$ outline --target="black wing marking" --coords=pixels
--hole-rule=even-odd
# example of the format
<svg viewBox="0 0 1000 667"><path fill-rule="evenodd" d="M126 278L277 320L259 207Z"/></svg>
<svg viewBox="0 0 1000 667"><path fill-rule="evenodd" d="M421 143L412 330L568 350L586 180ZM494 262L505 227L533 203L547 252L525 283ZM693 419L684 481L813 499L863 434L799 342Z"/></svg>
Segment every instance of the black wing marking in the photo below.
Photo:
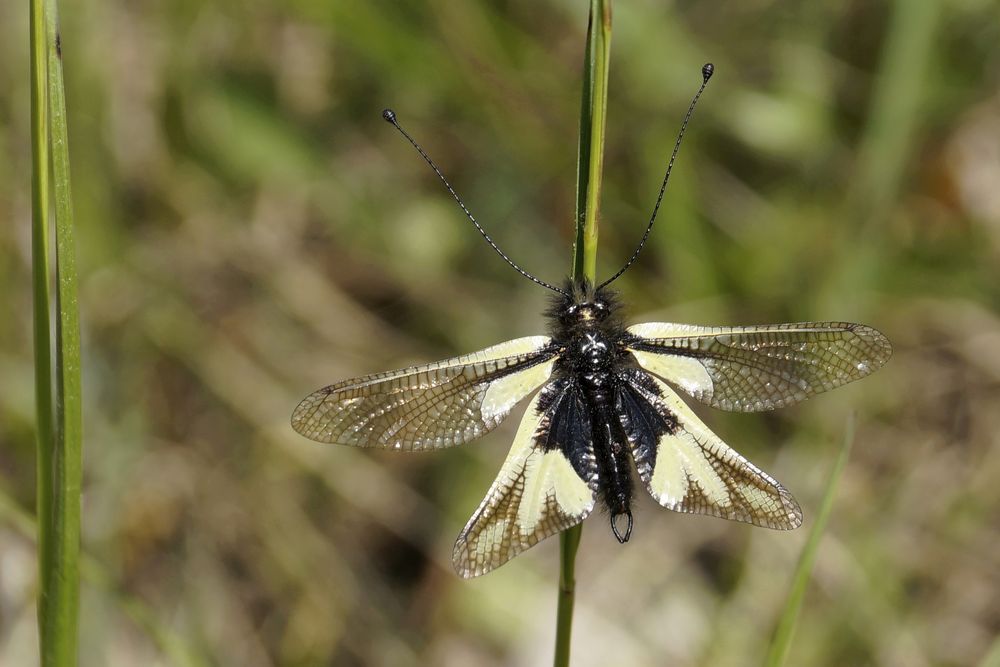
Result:
<svg viewBox="0 0 1000 667"><path fill-rule="evenodd" d="M545 335L511 340L478 352L431 364L357 378L326 387L305 398L293 412L291 423L296 432L315 441L363 447L409 450L437 449L462 444L475 439L499 425L517 403L548 380L557 351Z"/></svg>
<svg viewBox="0 0 1000 667"><path fill-rule="evenodd" d="M885 336L873 328L859 324L830 322L798 323L724 328L664 323L643 323L627 329L635 338L626 344L642 367L677 386L695 398L714 407L731 411L757 411L783 407L871 374L887 362L891 355L891 345Z"/></svg>
<svg viewBox="0 0 1000 667"><path fill-rule="evenodd" d="M710 515L776 529L795 529L802 523L801 510L791 494L775 480L730 448L703 423L665 382L639 369L631 369L621 374L615 400L633 455L637 470L648 491L660 505L675 511Z"/></svg>
<svg viewBox="0 0 1000 667"><path fill-rule="evenodd" d="M591 443L590 420L578 388L569 380L559 379L551 382L531 401L519 427L508 456L487 495L458 538L453 553L455 570L464 578L478 576L490 571L549 536L582 522L593 511L598 485L598 473Z"/></svg>

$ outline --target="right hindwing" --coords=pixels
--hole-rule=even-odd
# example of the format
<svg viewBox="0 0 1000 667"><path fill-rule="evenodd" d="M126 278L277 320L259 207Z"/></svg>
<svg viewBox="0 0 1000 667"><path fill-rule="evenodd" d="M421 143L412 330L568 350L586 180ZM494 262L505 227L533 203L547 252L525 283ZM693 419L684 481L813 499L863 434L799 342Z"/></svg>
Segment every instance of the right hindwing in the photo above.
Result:
<svg viewBox="0 0 1000 667"><path fill-rule="evenodd" d="M598 486L598 472L593 450L591 424L582 392L571 379L557 378L548 383L529 404L504 464L485 498L460 535L454 548L453 561L456 571L465 578L481 575L501 565L547 537L582 522L594 508Z"/></svg>
<svg viewBox="0 0 1000 667"><path fill-rule="evenodd" d="M666 383L641 369L634 368L621 372L615 397L616 407L629 442L638 474L649 492L659 504L674 511L705 514L776 529L792 529L801 525L802 515L799 506L789 492L775 480L730 448L702 422Z"/></svg>
<svg viewBox="0 0 1000 667"><path fill-rule="evenodd" d="M372 448L407 450L439 449L469 442L498 426L518 402L542 385L549 377L557 351L548 336L533 336L508 341L474 353L431 364L357 378L323 388L306 397L294 411L291 420L293 428L303 436L321 442Z"/></svg>

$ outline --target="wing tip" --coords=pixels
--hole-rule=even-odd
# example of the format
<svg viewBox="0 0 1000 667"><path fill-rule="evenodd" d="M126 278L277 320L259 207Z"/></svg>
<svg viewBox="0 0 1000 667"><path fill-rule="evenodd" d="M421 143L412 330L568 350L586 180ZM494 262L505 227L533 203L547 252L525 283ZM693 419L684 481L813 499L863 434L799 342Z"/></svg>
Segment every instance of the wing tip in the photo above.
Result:
<svg viewBox="0 0 1000 667"><path fill-rule="evenodd" d="M775 530L788 531L798 529L803 524L803 513L799 504L789 490L780 483L768 476L773 486L773 492L779 502L783 515L774 514L767 516L767 520L753 523Z"/></svg>
<svg viewBox="0 0 1000 667"><path fill-rule="evenodd" d="M303 406L306 401L301 401L292 412L290 418L290 424L293 430L299 434L308 437L308 435L305 431L305 419Z"/></svg>
<svg viewBox="0 0 1000 667"><path fill-rule="evenodd" d="M461 578L467 580L481 576L493 570L497 565L483 561L478 562L472 559L468 543L463 532L456 542L453 550L452 559L452 564L455 571Z"/></svg>
<svg viewBox="0 0 1000 667"><path fill-rule="evenodd" d="M308 422L315 412L317 405L315 399L317 395L323 394L328 388L324 388L310 394L300 401L291 413L290 422L291 428L301 435L310 439L316 439L312 436L308 426Z"/></svg>
<svg viewBox="0 0 1000 667"><path fill-rule="evenodd" d="M886 336L879 330L871 326L863 324L851 324L849 330L867 343L873 348L869 368L865 369L864 376L871 374L883 366L891 359L893 352L893 347L887 336Z"/></svg>
<svg viewBox="0 0 1000 667"><path fill-rule="evenodd" d="M786 513L785 516L786 523L779 524L772 527L778 530L794 530L800 527L803 522L803 513L799 504L788 490L782 486L778 484L779 496Z"/></svg>

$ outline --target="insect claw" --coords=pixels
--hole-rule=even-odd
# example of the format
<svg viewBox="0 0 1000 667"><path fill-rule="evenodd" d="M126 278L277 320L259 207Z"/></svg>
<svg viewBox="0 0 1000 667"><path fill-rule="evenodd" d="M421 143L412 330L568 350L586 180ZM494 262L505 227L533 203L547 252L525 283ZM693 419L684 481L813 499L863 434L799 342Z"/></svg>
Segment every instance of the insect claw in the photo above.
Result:
<svg viewBox="0 0 1000 667"><path fill-rule="evenodd" d="M626 510L625 512L619 513L612 513L610 519L612 530L619 543L623 544L629 540L631 534L633 523L633 517L630 510ZM623 536L619 529L617 519L621 516L627 516L627 523Z"/></svg>

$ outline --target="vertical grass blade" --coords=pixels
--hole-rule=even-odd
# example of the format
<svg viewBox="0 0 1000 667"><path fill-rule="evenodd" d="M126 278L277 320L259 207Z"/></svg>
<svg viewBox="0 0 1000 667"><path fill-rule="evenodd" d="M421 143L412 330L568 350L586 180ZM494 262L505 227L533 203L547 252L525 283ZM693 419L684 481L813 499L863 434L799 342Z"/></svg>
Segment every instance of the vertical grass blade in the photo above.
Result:
<svg viewBox="0 0 1000 667"><path fill-rule="evenodd" d="M32 124L32 248L37 440L37 504L39 579L38 615L41 663L45 667L76 665L79 582L80 499L82 435L80 357L77 284L68 152L68 134L56 0L32 0L30 8ZM50 287L49 210L49 168L55 197L55 302ZM56 312L54 337L51 313Z"/></svg>
<svg viewBox="0 0 1000 667"><path fill-rule="evenodd" d="M54 552L54 582L51 591L55 604L53 619L56 635L52 644L52 665L71 665L76 663L78 634L77 626L79 603L79 560L81 513L80 502L82 471L82 406L81 361L77 276L65 92L57 0L46 0L49 100L56 244L56 306L57 310L55 350L56 392L56 447L54 459L54 497L51 518Z"/></svg>
<svg viewBox="0 0 1000 667"><path fill-rule="evenodd" d="M820 509L799 559L793 578L791 588L773 637L765 663L766 667L781 667L785 663L811 577L819 544L829 519L838 483L849 456L854 439L855 425L855 418L853 414L847 420L843 444L829 476Z"/></svg>
<svg viewBox="0 0 1000 667"><path fill-rule="evenodd" d="M36 470L36 509L38 524L39 587L38 598L38 617L41 646L45 643L48 614L50 555L48 527L44 519L51 513L50 502L52 495L52 444L54 440L53 410L54 404L52 375L49 267L49 174L46 43L43 0L32 0L29 8L31 122L32 145L32 252L34 365L37 449Z"/></svg>
<svg viewBox="0 0 1000 667"><path fill-rule="evenodd" d="M601 188L606 120L611 28L611 0L591 0L590 15L585 48L578 155L576 224L572 274L575 279L585 278L595 283L598 233L598 214ZM575 558L582 535L582 525L578 525L560 534L560 568L556 642L554 660L555 667L569 666L575 587Z"/></svg>
<svg viewBox="0 0 1000 667"><path fill-rule="evenodd" d="M576 226L574 250L573 277L595 280L598 233L598 217L602 178L606 121L611 29L611 0L591 0L591 5L584 59L584 76L582 89L577 181Z"/></svg>
<svg viewBox="0 0 1000 667"><path fill-rule="evenodd" d="M582 536L582 525L578 524L560 534L560 564L559 593L557 609L557 631L554 664L558 667L564 667L569 665L573 615L573 610L575 598L575 559Z"/></svg>

